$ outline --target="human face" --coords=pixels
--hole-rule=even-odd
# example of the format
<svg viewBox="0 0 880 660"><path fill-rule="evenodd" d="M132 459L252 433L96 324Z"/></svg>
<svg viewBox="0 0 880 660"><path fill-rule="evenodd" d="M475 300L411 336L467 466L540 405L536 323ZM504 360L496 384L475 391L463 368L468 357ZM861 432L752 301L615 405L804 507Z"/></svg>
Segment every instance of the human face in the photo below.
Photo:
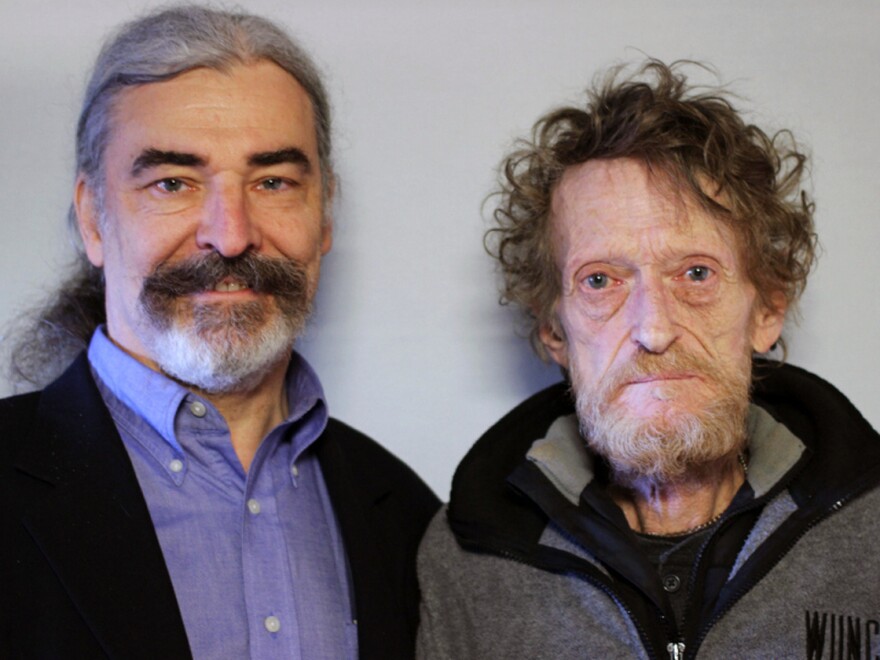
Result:
<svg viewBox="0 0 880 660"><path fill-rule="evenodd" d="M104 154L103 196L82 177L77 184L75 204L89 261L104 269L108 334L115 342L144 363L204 389L235 389L238 384L254 386L252 375L240 371L256 358L259 378L284 368L298 323L279 322L283 314L274 293L258 289L242 275L231 274L200 289L184 293L158 317L144 303L144 282L155 274L208 257L222 261L256 257L296 263L303 271L306 307L315 293L321 257L331 246L331 223L324 213L320 167L311 101L297 81L274 63L261 61L222 71L198 68L167 81L132 87L120 93L113 106L110 138ZM215 362L238 352L234 378L221 378L222 388L209 378L207 386L179 370L197 369L188 358L208 355ZM222 332L226 317L238 331ZM182 366L167 366L183 359Z"/></svg>
<svg viewBox="0 0 880 660"><path fill-rule="evenodd" d="M556 361L569 370L579 402L578 411L587 440L622 472L655 472L658 479L679 477L696 463L708 463L734 451L743 438L739 437L747 404L751 353L768 351L780 334L784 311L764 309L744 271L740 250L731 231L660 174L652 176L642 162L630 159L594 160L566 170L552 199L552 228L557 261L562 278L562 293L556 309L558 328L544 327L539 335ZM731 416L735 417L714 433L693 432ZM676 449L675 440L691 432L690 450ZM637 456L643 449L652 455ZM665 454L674 454L663 464Z"/></svg>

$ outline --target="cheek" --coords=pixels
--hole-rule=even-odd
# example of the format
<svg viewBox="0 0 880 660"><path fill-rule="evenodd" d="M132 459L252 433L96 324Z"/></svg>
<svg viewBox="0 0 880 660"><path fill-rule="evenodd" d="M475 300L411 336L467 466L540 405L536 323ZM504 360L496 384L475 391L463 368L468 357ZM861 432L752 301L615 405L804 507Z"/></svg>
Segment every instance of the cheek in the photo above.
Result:
<svg viewBox="0 0 880 660"><path fill-rule="evenodd" d="M750 338L752 330L752 300L747 296L737 296L733 298L722 298L709 305L694 306L685 304L679 305L679 311L682 324L688 331L710 347L715 346L719 348L729 346L733 348L750 345Z"/></svg>
<svg viewBox="0 0 880 660"><path fill-rule="evenodd" d="M288 215L265 217L258 225L262 238L262 252L267 254L296 260L306 265L320 257L323 251L322 247L324 234L321 223L315 218L292 217Z"/></svg>
<svg viewBox="0 0 880 660"><path fill-rule="evenodd" d="M113 225L112 233L116 234L116 240L123 254L141 262L168 258L187 247L194 250L196 245L196 237L204 215L203 210L196 205L186 210L163 213L157 206L156 202L147 195L124 193L112 200L108 200L107 209L107 223Z"/></svg>
<svg viewBox="0 0 880 660"><path fill-rule="evenodd" d="M119 245L117 256L118 262L118 273L127 280L139 279L148 274L160 263L168 257L147 237L141 238L131 237L125 243Z"/></svg>
<svg viewBox="0 0 880 660"><path fill-rule="evenodd" d="M582 322L603 325L608 323L616 317L626 313L627 305L630 300L629 291L626 285L618 283L612 283L608 288L597 290L581 290L577 288L567 296L571 306Z"/></svg>
<svg viewBox="0 0 880 660"><path fill-rule="evenodd" d="M116 301L128 305L133 305L141 293L144 279L155 271L156 267L165 262L182 260L187 255L179 253L174 244L160 239L156 232L135 232L129 227L127 232L113 232L106 242L108 249L104 269L108 291L114 288Z"/></svg>
<svg viewBox="0 0 880 660"><path fill-rule="evenodd" d="M325 252L322 248L320 241L316 243L311 242L294 246L286 250L279 250L282 257L294 260L300 263L310 274L312 278L317 279Z"/></svg>
<svg viewBox="0 0 880 660"><path fill-rule="evenodd" d="M577 370L583 380L600 377L614 361L628 335L625 325L617 317L606 321L596 321L587 313L582 310L568 310L567 314L560 312L560 319L564 331L571 368Z"/></svg>

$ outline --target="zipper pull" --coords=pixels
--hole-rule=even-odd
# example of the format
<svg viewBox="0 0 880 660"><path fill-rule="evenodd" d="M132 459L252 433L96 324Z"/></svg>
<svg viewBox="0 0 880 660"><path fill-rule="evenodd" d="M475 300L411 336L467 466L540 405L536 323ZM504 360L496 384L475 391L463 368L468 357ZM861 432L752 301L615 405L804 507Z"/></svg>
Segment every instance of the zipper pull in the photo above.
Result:
<svg viewBox="0 0 880 660"><path fill-rule="evenodd" d="M682 641L677 643L669 643L667 646L667 651L669 655L670 660L683 660L684 657L685 645Z"/></svg>

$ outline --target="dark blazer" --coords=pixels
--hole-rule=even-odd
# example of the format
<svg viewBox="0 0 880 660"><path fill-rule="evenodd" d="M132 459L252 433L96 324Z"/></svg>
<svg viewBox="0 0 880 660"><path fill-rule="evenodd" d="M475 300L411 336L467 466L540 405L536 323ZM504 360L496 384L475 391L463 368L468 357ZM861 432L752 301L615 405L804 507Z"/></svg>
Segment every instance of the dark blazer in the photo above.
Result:
<svg viewBox="0 0 880 660"><path fill-rule="evenodd" d="M41 392L0 400L0 545L0 658L116 658L173 659L190 657L189 646L167 569L145 502L123 444L93 380L84 354L56 381ZM422 532L439 505L437 498L411 470L366 436L332 419L315 446L342 533L352 574L361 658L412 658L418 615L418 589L415 572L415 555Z"/></svg>

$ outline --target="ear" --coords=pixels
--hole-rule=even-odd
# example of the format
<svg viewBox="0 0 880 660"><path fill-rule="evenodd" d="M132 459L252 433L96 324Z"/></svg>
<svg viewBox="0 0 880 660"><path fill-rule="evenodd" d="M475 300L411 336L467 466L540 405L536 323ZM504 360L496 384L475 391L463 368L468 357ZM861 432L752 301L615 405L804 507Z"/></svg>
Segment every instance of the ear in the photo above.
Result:
<svg viewBox="0 0 880 660"><path fill-rule="evenodd" d="M321 252L322 256L327 254L331 249L333 241L333 218L328 214L324 220L321 229Z"/></svg>
<svg viewBox="0 0 880 660"><path fill-rule="evenodd" d="M75 186L73 203L80 235L82 239L88 259L97 268L103 267L104 262L103 247L103 239L101 234L99 205L96 193L93 188L81 174L77 179Z"/></svg>
<svg viewBox="0 0 880 660"><path fill-rule="evenodd" d="M334 221L332 212L336 189L336 179L333 175L329 183L328 193L323 203L327 206L324 210L323 224L321 230L321 252L322 256L327 254L331 249L333 241L333 227Z"/></svg>
<svg viewBox="0 0 880 660"><path fill-rule="evenodd" d="M564 336L564 331L561 327L557 319L553 318L550 322L542 324L538 332L538 337L552 359L564 369L568 369L568 357L567 342Z"/></svg>
<svg viewBox="0 0 880 660"><path fill-rule="evenodd" d="M754 311L751 341L753 351L757 353L767 353L778 340L783 328L787 303L784 294L778 292L771 297L770 307L758 300Z"/></svg>

